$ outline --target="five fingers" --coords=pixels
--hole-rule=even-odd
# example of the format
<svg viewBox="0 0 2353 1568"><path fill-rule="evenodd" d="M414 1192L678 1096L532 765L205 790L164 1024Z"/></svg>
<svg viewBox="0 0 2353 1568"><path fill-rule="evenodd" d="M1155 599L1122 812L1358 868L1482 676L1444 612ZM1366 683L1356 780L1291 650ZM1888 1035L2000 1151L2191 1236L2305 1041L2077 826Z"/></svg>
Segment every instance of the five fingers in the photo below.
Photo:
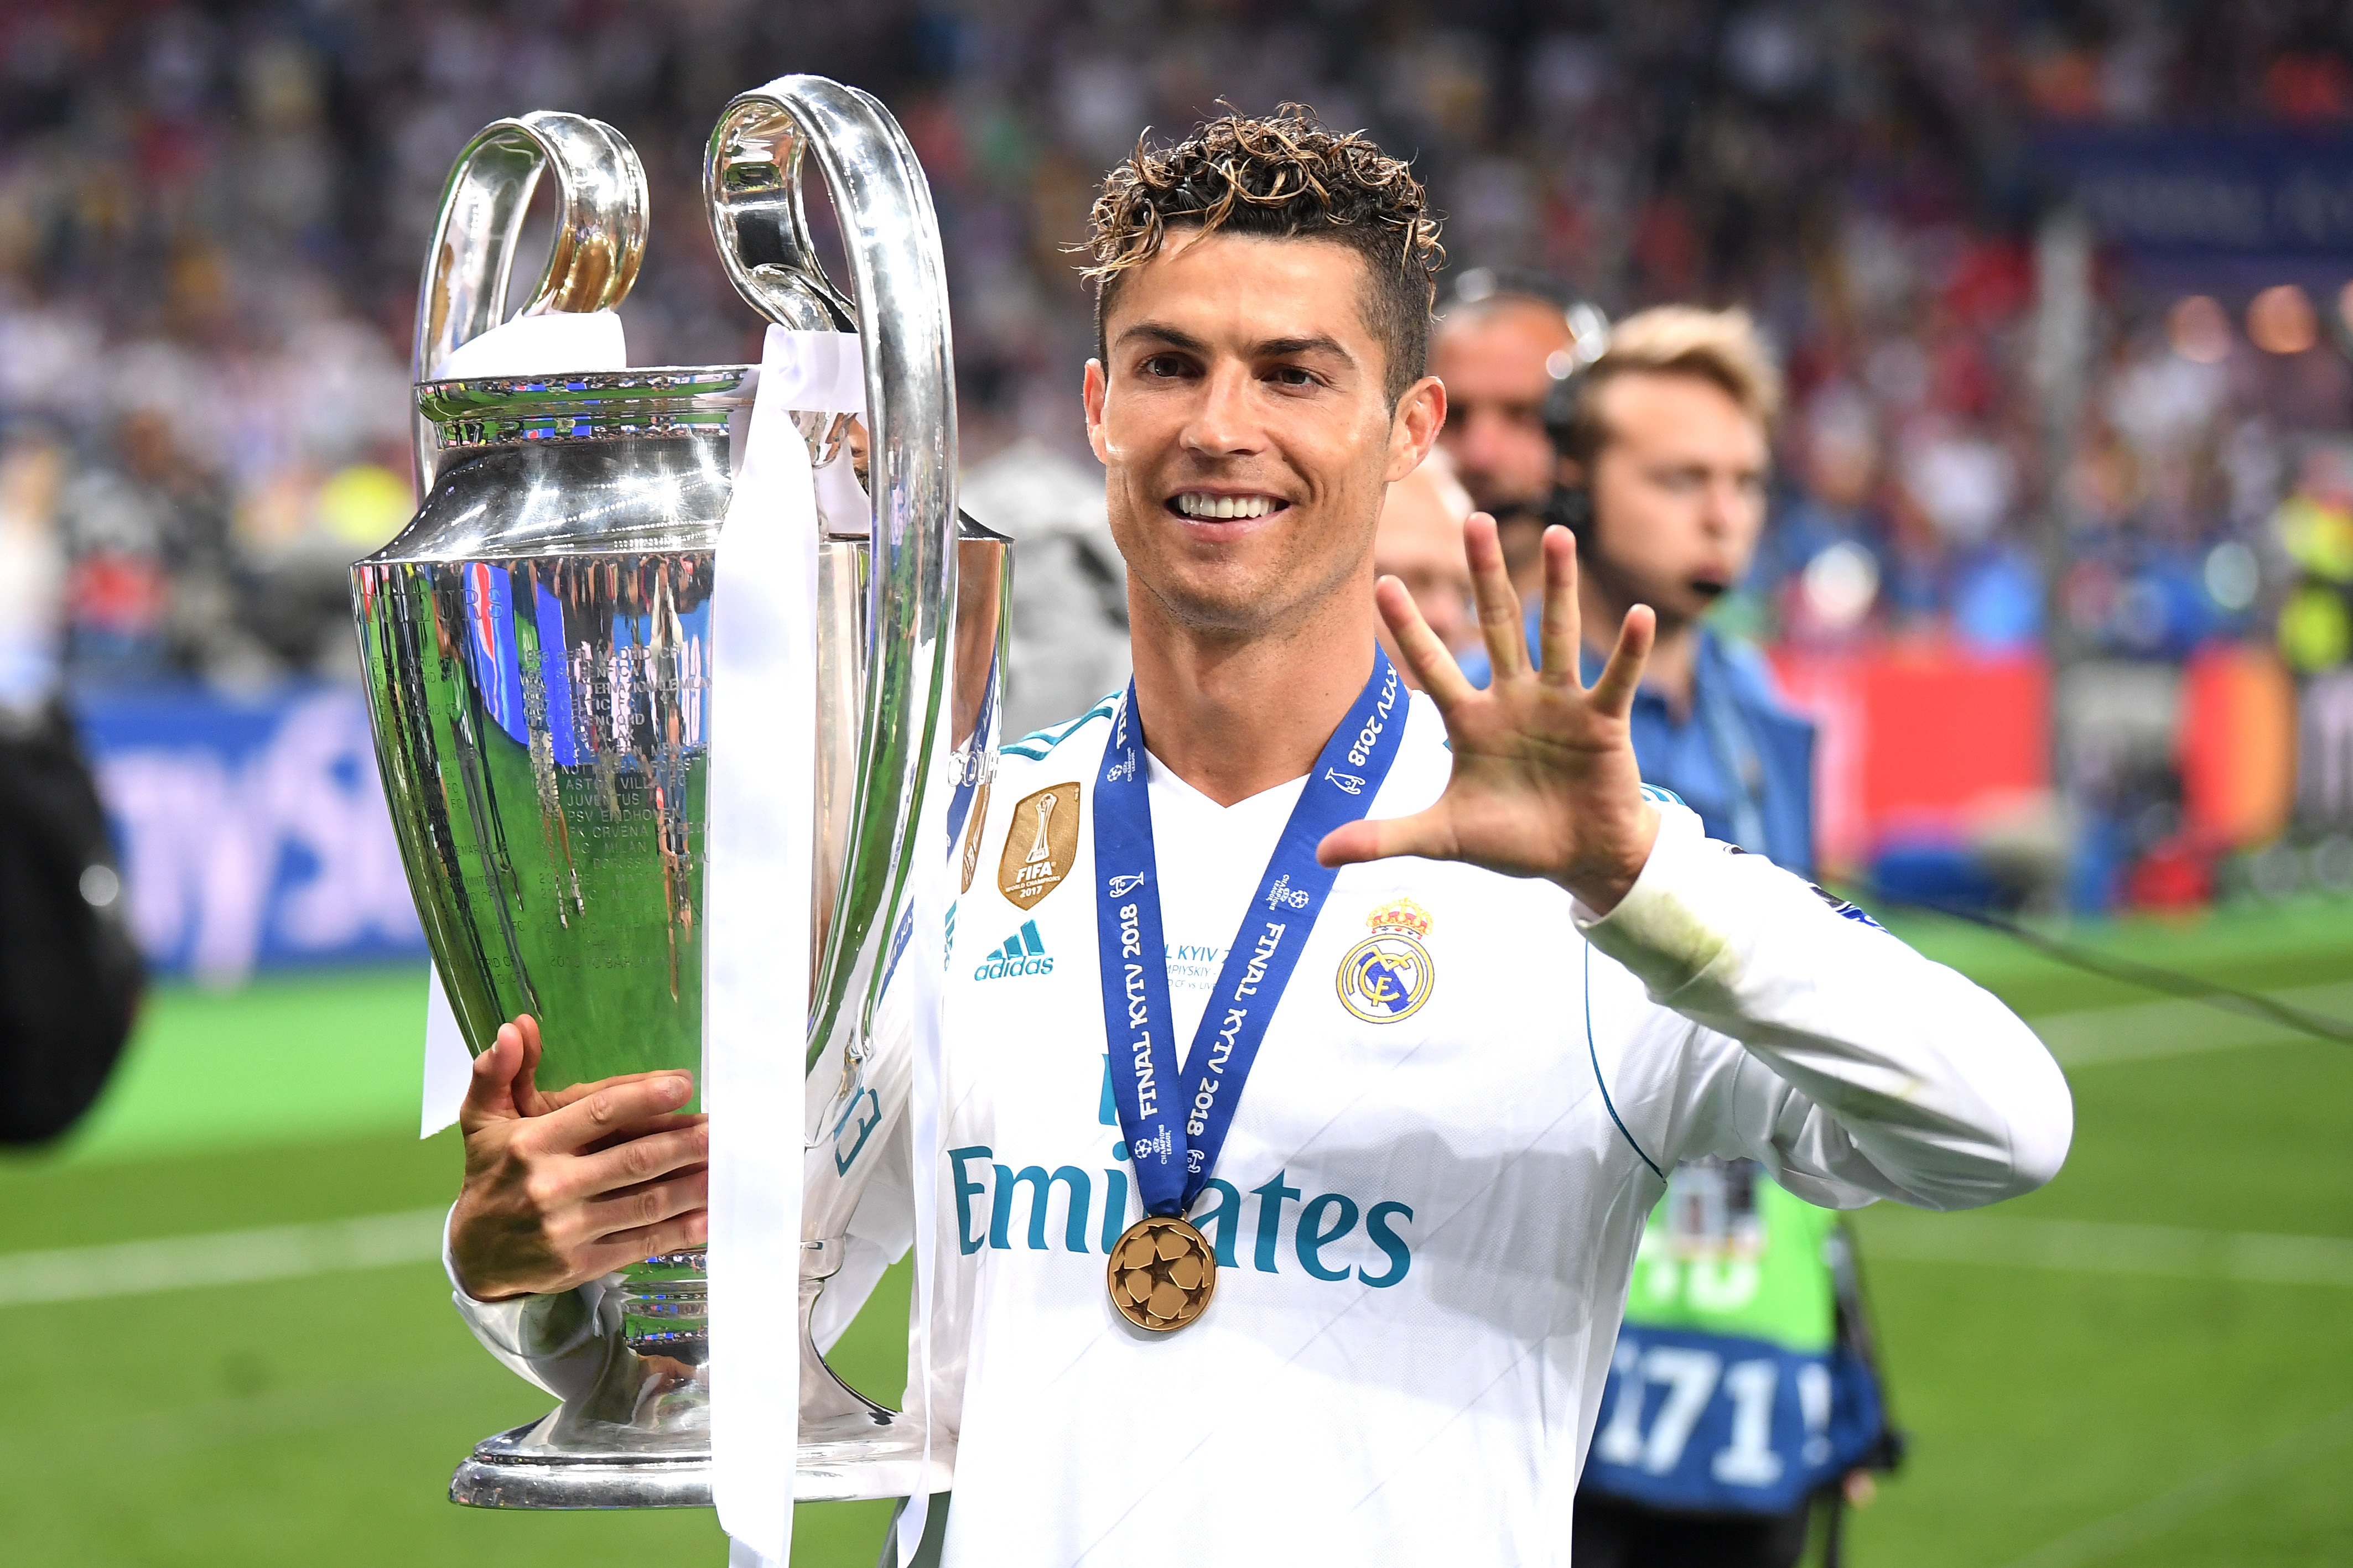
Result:
<svg viewBox="0 0 2353 1568"><path fill-rule="evenodd" d="M1588 696L1594 708L1612 717L1622 718L1630 713L1655 635L1657 616L1650 606L1638 605L1629 611L1609 660Z"/></svg>
<svg viewBox="0 0 2353 1568"><path fill-rule="evenodd" d="M600 1245L610 1245L617 1236L650 1228L704 1209L708 1202L708 1175L701 1168L667 1181L649 1184L583 1205L584 1230Z"/></svg>
<svg viewBox="0 0 2353 1568"><path fill-rule="evenodd" d="M708 1123L699 1120L691 1124L640 1136L573 1160L566 1182L580 1195L591 1197L614 1194L669 1177L691 1167L701 1167L709 1158ZM651 1223L650 1217L631 1223Z"/></svg>
<svg viewBox="0 0 2353 1568"><path fill-rule="evenodd" d="M1476 511L1464 522L1465 556L1472 579L1473 597L1482 638L1489 656L1493 682L1521 674L1527 663L1520 601L1511 584L1492 515Z"/></svg>
<svg viewBox="0 0 2353 1568"><path fill-rule="evenodd" d="M659 1068L572 1085L554 1091L542 1091L541 1098L545 1109L542 1114L562 1109L604 1089L618 1085L642 1082L659 1078L681 1076L681 1068Z"/></svg>
<svg viewBox="0 0 2353 1568"><path fill-rule="evenodd" d="M535 1120L534 1141L542 1152L582 1152L596 1144L644 1132L654 1120L680 1110L692 1096L691 1077L681 1071L665 1071L607 1080L587 1088L589 1091Z"/></svg>
<svg viewBox="0 0 2353 1568"><path fill-rule="evenodd" d="M583 1250L581 1261L592 1275L608 1273L647 1258L704 1245L708 1239L708 1211L699 1207L659 1224L607 1235L596 1246Z"/></svg>
<svg viewBox="0 0 2353 1568"><path fill-rule="evenodd" d="M491 1047L474 1058L459 1118L462 1131L469 1135L491 1122L513 1119L522 1114L514 1102L514 1087L523 1056L522 1037L514 1025L501 1026Z"/></svg>
<svg viewBox="0 0 2353 1568"><path fill-rule="evenodd" d="M1465 556L1471 569L1482 639L1491 657L1491 686L1527 673L1526 638L1520 601L1512 588L1492 517L1477 512L1465 524ZM1577 539L1567 528L1547 527L1542 541L1544 588L1537 631L1537 677L1548 685L1581 689L1582 635ZM1628 713L1656 633L1655 612L1640 604L1629 611L1604 671L1590 690L1594 707L1614 718ZM1425 653L1419 656L1401 617L1383 588L1379 606L1423 687L1445 707L1470 689L1458 674L1451 688L1443 689L1443 673ZM1409 618L1427 636L1427 629L1416 610ZM1411 598L1399 587L1397 595L1409 611Z"/></svg>
<svg viewBox="0 0 2353 1568"><path fill-rule="evenodd" d="M1544 587L1538 644L1541 679L1552 686L1581 686L1580 616L1577 597L1577 564L1575 536L1567 529L1557 526L1546 529L1542 541Z"/></svg>
<svg viewBox="0 0 2353 1568"><path fill-rule="evenodd" d="M1376 603L1416 684L1442 704L1451 704L1474 690L1444 644L1428 625L1408 589L1396 577L1382 577L1376 584Z"/></svg>
<svg viewBox="0 0 2353 1568"><path fill-rule="evenodd" d="M1434 808L1403 817L1356 819L1331 831L1317 847L1319 864L1331 868L1403 855L1446 860L1457 858L1458 852L1449 816Z"/></svg>
<svg viewBox="0 0 2353 1568"><path fill-rule="evenodd" d="M525 1014L504 1025L475 1065L461 1121L469 1142L469 1193L480 1182L485 1213L510 1215L478 1227L466 1272L491 1289L549 1289L550 1267L565 1281L595 1277L649 1256L702 1244L707 1233L709 1132L707 1117L684 1110L695 1092L692 1075L678 1068L631 1074L543 1092L535 1084L543 1045L536 1021ZM534 1242L501 1243L501 1234L537 1237Z"/></svg>
<svg viewBox="0 0 2353 1568"><path fill-rule="evenodd" d="M541 1034L534 1016L521 1013L507 1026L517 1032L522 1043L522 1061L515 1079L513 1097L517 1110L525 1115L541 1115L552 1109L547 1097L537 1086L536 1075L543 1055Z"/></svg>

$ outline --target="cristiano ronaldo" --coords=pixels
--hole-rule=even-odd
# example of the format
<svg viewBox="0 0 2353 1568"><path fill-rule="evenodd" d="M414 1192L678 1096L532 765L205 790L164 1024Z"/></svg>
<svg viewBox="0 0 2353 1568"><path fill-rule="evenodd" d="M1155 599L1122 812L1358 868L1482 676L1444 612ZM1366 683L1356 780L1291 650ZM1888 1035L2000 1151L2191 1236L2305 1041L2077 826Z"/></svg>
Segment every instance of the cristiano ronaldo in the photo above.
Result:
<svg viewBox="0 0 2353 1568"><path fill-rule="evenodd" d="M1401 586L1371 568L1384 493L1426 457L1446 417L1446 389L1424 371L1439 247L1419 183L1377 145L1293 110L1215 120L1112 171L1092 216L1100 346L1083 378L1084 416L1129 577L1134 683L1069 723L1009 744L966 853L947 967L930 1419L955 1458L953 1497L934 1504L923 1555L950 1564L1565 1563L1571 1508L1644 1222L1678 1160L1747 1156L1813 1203L1966 1208L2031 1190L2059 1169L2073 1129L2065 1081L2032 1033L1993 997L1767 859L1706 838L1695 816L1639 777L1627 720L1654 628L1647 607L1628 613L1596 683L1581 684L1574 542L1550 532L1534 664L1490 519L1472 518L1466 542L1493 684L1471 688ZM703 1238L702 1144L676 1078L624 1081L533 1117L518 1113L528 1026L520 1019L479 1062L467 1112L468 1174L448 1237L460 1307L580 1288L623 1261ZM1698 1405L1650 1419L1755 1464ZM906 1237L904 1217L861 1214L859 1235ZM1383 618L1419 692L1378 649ZM644 1147L617 1161L617 1129Z"/></svg>

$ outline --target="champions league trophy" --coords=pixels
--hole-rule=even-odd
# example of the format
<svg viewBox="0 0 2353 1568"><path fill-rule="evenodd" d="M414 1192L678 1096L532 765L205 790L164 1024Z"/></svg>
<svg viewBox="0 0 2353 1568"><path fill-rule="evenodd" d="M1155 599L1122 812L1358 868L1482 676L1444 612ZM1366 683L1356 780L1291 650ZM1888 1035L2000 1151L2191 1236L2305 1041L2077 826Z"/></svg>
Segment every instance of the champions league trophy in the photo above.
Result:
<svg viewBox="0 0 2353 1568"><path fill-rule="evenodd" d="M470 142L452 171L422 282L416 354L420 510L398 538L353 569L353 588L377 756L406 871L445 994L474 1054L517 1012L541 1020L543 1089L649 1068L696 1068L702 1050L703 888L714 562L759 371L741 364L430 380L448 355L498 325L525 210L543 172L556 174L554 239L544 277L522 316L610 310L634 280L646 228L645 182L635 153L610 126L544 111L494 123ZM955 511L953 387L943 266L930 194L903 132L869 95L820 78L794 76L729 104L705 163L712 224L738 290L770 321L804 331L858 332L867 414L793 413L818 477L817 728L799 750L815 778L813 887L771 892L813 900L800 1288L799 1500L910 1495L924 1484L920 1424L860 1395L827 1369L809 1333L815 1302L840 1262L849 1217L907 1111L913 1050L870 1026L905 924L913 857L946 851L915 835L924 787L948 788L952 843L993 771L1009 573L1005 543ZM650 1258L609 1279L596 1324L605 1360L596 1386L536 1422L485 1440L452 1478L453 1501L519 1508L708 1506L712 1500L705 1260L699 1249ZM840 216L852 293L829 282L810 247L798 176L813 151ZM837 1157L844 1126L873 1146L854 1164ZM718 725L758 722L723 700Z"/></svg>

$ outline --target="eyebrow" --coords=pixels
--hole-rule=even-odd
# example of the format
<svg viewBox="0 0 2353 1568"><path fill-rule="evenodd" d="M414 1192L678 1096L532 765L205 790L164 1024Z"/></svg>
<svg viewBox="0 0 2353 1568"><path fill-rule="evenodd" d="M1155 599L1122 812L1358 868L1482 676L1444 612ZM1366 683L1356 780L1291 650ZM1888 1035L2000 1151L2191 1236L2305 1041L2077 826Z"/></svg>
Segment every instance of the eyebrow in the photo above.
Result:
<svg viewBox="0 0 2353 1568"><path fill-rule="evenodd" d="M1134 324L1121 332L1116 341L1123 345L1140 338L1160 342L1171 347L1196 353L1207 352L1208 345L1200 340L1172 327L1149 321Z"/></svg>
<svg viewBox="0 0 2353 1568"><path fill-rule="evenodd" d="M1251 345L1250 353L1251 358L1283 358L1310 353L1326 353L1353 367L1356 359L1338 341L1325 334L1273 338ZM1140 338L1187 352L1207 354L1210 346L1200 339L1166 324L1146 321L1134 324L1122 331L1116 341L1123 345Z"/></svg>
<svg viewBox="0 0 2353 1568"><path fill-rule="evenodd" d="M1340 342L1327 335L1269 339L1254 347L1257 357L1290 357L1310 353L1327 353L1349 364L1354 364L1354 358Z"/></svg>

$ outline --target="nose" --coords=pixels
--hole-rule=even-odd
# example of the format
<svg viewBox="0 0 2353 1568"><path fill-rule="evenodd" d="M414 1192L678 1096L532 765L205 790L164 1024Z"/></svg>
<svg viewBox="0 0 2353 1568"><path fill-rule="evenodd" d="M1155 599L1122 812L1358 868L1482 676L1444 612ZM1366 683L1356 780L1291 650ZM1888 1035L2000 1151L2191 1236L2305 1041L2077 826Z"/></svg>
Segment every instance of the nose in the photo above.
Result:
<svg viewBox="0 0 2353 1568"><path fill-rule="evenodd" d="M1187 450L1216 461L1251 454L1263 447L1263 431L1254 407L1255 379L1247 364L1220 363L1200 379L1198 397L1180 437Z"/></svg>
<svg viewBox="0 0 2353 1568"><path fill-rule="evenodd" d="M1750 479L1723 476L1708 485L1699 521L1701 534L1710 550L1720 552L1725 563L1735 574L1745 574L1752 560L1765 523L1767 500L1761 489Z"/></svg>
<svg viewBox="0 0 2353 1568"><path fill-rule="evenodd" d="M1701 524L1707 534L1716 539L1737 539L1749 519L1749 514L1762 505L1738 476L1720 474L1712 477L1705 489L1705 502L1702 509Z"/></svg>

